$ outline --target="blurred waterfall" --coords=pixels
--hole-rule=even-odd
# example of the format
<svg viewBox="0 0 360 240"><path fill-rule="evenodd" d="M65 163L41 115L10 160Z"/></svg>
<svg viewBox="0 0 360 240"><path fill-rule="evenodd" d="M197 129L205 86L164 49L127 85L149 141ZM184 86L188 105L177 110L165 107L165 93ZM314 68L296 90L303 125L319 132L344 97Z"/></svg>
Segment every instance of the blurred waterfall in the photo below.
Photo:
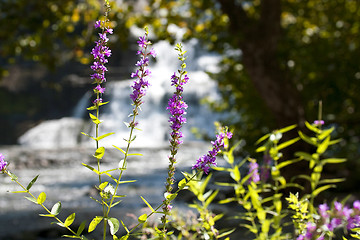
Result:
<svg viewBox="0 0 360 240"><path fill-rule="evenodd" d="M172 45L165 41L160 41L152 46L157 53L156 60L149 64L152 74L150 80L151 85L145 97L141 112L138 117L139 127L142 131L136 131L137 138L133 146L140 147L157 147L167 145L169 132L168 115L166 108L168 100L171 96L174 90L170 85L170 77L180 66L177 54ZM196 140L191 132L191 128L197 128L209 135L213 135L214 131L213 122L219 119L220 115L212 113L208 107L200 104L202 98L218 99L216 82L210 79L206 71L214 72L218 71L217 66L220 56L201 50L197 40L193 39L183 46L187 52L187 69L190 80L184 89L184 99L189 105L186 116L187 122L183 128L185 140L191 141ZM90 103L92 91L88 91L74 109L73 116L55 120L46 121L31 129L19 138L19 144L27 146L45 148L50 148L93 145L93 141L79 133L83 132L93 134L93 125L89 123L87 116L85 120L81 118L87 115L86 110ZM120 80L116 81L109 79L106 88L105 96L111 102L102 108L100 119L104 122L100 125L100 135L110 132L116 132L111 136L100 141L102 146L113 145L121 146L125 145L123 138L128 138L129 130L123 122L129 121L128 116L132 111L131 102L129 96L131 92L131 80Z"/></svg>

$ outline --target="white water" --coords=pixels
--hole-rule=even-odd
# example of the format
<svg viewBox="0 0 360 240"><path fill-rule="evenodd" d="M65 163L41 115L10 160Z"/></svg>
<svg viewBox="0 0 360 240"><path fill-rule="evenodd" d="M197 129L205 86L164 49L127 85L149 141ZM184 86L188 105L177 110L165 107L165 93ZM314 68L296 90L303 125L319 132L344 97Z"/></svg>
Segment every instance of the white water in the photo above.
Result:
<svg viewBox="0 0 360 240"><path fill-rule="evenodd" d="M162 41L152 45L157 53L156 62L150 63L152 75L150 79L151 85L144 100L140 114L137 119L141 130L136 132L137 137L133 147L156 147L167 145L169 132L168 115L166 108L167 102L174 90L170 85L170 77L180 66L177 53L169 43ZM218 71L216 65L220 56L201 51L196 40L193 40L183 46L187 52L187 69L190 80L184 89L184 99L189 105L186 116L187 122L183 128L184 136L184 141L191 141L196 139L191 132L191 128L196 128L212 136L214 131L213 122L221 117L211 112L207 106L200 104L201 99L207 97L213 99L218 99L215 81L209 78L205 71ZM93 146L94 141L80 134L80 131L94 135L93 124L79 118L85 114L89 101L90 92L87 92L75 108L73 116L55 120L48 120L31 129L18 139L21 145L39 148L60 148L74 146ZM106 88L105 94L111 102L101 109L102 113L100 118L103 122L100 126L100 135L110 132L115 132L115 134L102 140L100 144L104 146L116 145L121 147L125 145L123 138L128 138L129 130L123 122L129 121L128 115L132 112L131 102L129 96L131 92L131 80L117 81L109 79Z"/></svg>

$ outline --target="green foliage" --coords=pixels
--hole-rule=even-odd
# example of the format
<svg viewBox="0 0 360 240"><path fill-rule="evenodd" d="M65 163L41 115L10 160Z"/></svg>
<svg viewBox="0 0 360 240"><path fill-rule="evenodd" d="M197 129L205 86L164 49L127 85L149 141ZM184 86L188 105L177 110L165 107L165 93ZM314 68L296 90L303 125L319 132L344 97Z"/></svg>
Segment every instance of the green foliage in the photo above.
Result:
<svg viewBox="0 0 360 240"><path fill-rule="evenodd" d="M315 119L314 108L319 100L326 100L323 119L329 123L336 123L341 126L334 133L343 138L346 143L341 154L351 160L360 158L356 146L360 132L360 127L353 125L360 118L356 109L360 99L357 93L359 89L358 81L360 77L359 68L357 63L360 47L356 40L360 30L360 2L353 0L345 1L341 0L323 1L313 0L305 1L291 0L270 2L254 0L249 1L197 0L168 1L164 0L151 0L143 11L133 13L131 20L141 26L151 24L156 35L161 39L166 39L173 42L177 33L171 26L176 24L184 34L184 39L198 38L205 47L221 54L223 58L220 65L221 72L212 75L218 82L223 101L211 103L215 109L234 113L227 122L236 126L235 136L251 144L245 145L246 154L253 151L253 142L271 129L277 128L302 121L302 119L287 120L284 106L296 101L293 114L298 109L305 109L304 118ZM259 77L264 68L264 76L255 82L256 73ZM265 93L270 93L272 88L280 90L271 95ZM285 87L288 83L293 91L287 91ZM297 94L301 97L302 103L294 98ZM353 160L354 168L359 169L357 163ZM269 83L263 78L274 78ZM275 113L275 107L283 110ZM261 91L259 85L263 85L265 90ZM267 101L276 98L280 101ZM253 67L258 64L258 68Z"/></svg>

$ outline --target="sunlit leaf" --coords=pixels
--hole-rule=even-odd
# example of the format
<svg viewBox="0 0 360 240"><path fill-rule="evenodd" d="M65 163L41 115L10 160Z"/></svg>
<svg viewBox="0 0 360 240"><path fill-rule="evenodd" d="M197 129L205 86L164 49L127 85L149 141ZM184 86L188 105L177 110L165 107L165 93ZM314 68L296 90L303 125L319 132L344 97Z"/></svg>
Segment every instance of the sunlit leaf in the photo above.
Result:
<svg viewBox="0 0 360 240"><path fill-rule="evenodd" d="M90 222L88 230L89 233L93 231L94 231L97 226L103 219L103 217L101 216L95 216L97 217L93 218L94 219Z"/></svg>
<svg viewBox="0 0 360 240"><path fill-rule="evenodd" d="M64 226L67 227L69 226L74 222L75 218L75 213L73 213L67 217L64 223Z"/></svg>
<svg viewBox="0 0 360 240"><path fill-rule="evenodd" d="M104 157L105 152L105 148L103 147L99 147L96 151L94 157L98 159L102 159L103 155Z"/></svg>
<svg viewBox="0 0 360 240"><path fill-rule="evenodd" d="M37 175L37 176L33 178L31 182L30 182L26 188L27 190L31 190L30 189L36 181L38 179L39 175Z"/></svg>
<svg viewBox="0 0 360 240"><path fill-rule="evenodd" d="M102 139L111 135L116 134L113 132L111 132L100 136L94 139L98 141Z"/></svg>
<svg viewBox="0 0 360 240"><path fill-rule="evenodd" d="M58 215L60 213L61 209L61 202L60 201L56 203L55 203L52 208L51 210L51 214L56 215Z"/></svg>
<svg viewBox="0 0 360 240"><path fill-rule="evenodd" d="M152 212L156 212L155 211L149 203L141 196L140 195L141 198L144 202L150 209Z"/></svg>
<svg viewBox="0 0 360 240"><path fill-rule="evenodd" d="M142 223L146 222L147 218L147 214L141 214L143 215L139 216L138 220L141 224Z"/></svg>
<svg viewBox="0 0 360 240"><path fill-rule="evenodd" d="M108 221L108 223L110 227L110 231L111 235L115 235L118 232L120 224L118 220L119 219L113 218L109 218Z"/></svg>
<svg viewBox="0 0 360 240"><path fill-rule="evenodd" d="M41 205L42 204L45 202L46 198L46 194L43 192L41 192L38 197L37 200L37 204Z"/></svg>

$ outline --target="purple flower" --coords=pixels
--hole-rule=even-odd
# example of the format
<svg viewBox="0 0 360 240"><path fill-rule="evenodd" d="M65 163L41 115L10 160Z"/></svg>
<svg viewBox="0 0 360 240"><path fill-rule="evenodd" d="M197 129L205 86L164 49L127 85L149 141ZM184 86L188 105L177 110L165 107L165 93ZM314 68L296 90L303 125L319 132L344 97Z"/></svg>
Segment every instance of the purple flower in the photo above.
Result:
<svg viewBox="0 0 360 240"><path fill-rule="evenodd" d="M319 206L319 211L320 215L324 218L328 218L329 217L329 213L327 212L329 209L328 205L325 203L320 205Z"/></svg>
<svg viewBox="0 0 360 240"><path fill-rule="evenodd" d="M96 21L94 25L96 29L97 28L100 28L101 26L101 20L97 20L99 21Z"/></svg>
<svg viewBox="0 0 360 240"><path fill-rule="evenodd" d="M102 101L102 98L98 98L94 100L93 103L95 105L100 105L98 104L102 103L103 99Z"/></svg>
<svg viewBox="0 0 360 240"><path fill-rule="evenodd" d="M225 138L229 139L232 137L232 133L231 133L227 131L226 132L222 132L218 135L216 137L216 141L212 141L212 150L209 151L208 154L201 156L193 166L192 169L196 169L204 171L206 175L207 174L209 173L210 166L216 166L216 156L221 150L221 148L225 146L224 140Z"/></svg>
<svg viewBox="0 0 360 240"><path fill-rule="evenodd" d="M333 218L328 225L328 229L331 231L332 231L336 228L342 224L342 219L338 218Z"/></svg>
<svg viewBox="0 0 360 240"><path fill-rule="evenodd" d="M155 56L156 55L153 49L149 52L147 50L148 45L152 44L151 43L148 39L148 32L146 28L145 36L139 37L139 41L137 41L138 45L142 49L138 51L138 55L140 55L140 60L135 64L138 68L135 72L131 74L131 78L135 78L135 79L131 87L132 87L133 91L130 95L131 100L134 102L134 105L139 106L142 104L142 97L146 95L146 90L150 85L148 81L145 79L152 73L146 68L149 64L149 55Z"/></svg>
<svg viewBox="0 0 360 240"><path fill-rule="evenodd" d="M149 42L148 43L147 37L147 33L145 36L139 37L139 40L137 42L140 48L141 48L145 49L147 46Z"/></svg>
<svg viewBox="0 0 360 240"><path fill-rule="evenodd" d="M251 175L249 179L249 183L252 182L256 183L260 181L260 177L258 172L259 166L257 162L256 161L256 160L251 159L250 162L249 166L249 170L248 174Z"/></svg>
<svg viewBox="0 0 360 240"><path fill-rule="evenodd" d="M314 123L316 125L324 125L325 122L322 120L315 120Z"/></svg>
<svg viewBox="0 0 360 240"><path fill-rule="evenodd" d="M355 200L357 201L354 201L353 206L353 208L359 211L360 211L360 201L359 200Z"/></svg>
<svg viewBox="0 0 360 240"><path fill-rule="evenodd" d="M102 88L101 85L97 85L94 89L94 91L100 93L104 93L105 92L105 88Z"/></svg>
<svg viewBox="0 0 360 240"><path fill-rule="evenodd" d="M111 56L111 50L106 45L109 40L106 33L111 34L113 33L113 29L105 27L104 21L99 20L95 22L95 28L102 28L102 32L99 35L99 40L95 42L95 46L90 53L93 55L94 60L93 64L90 68L95 72L90 75L92 80L98 85L94 88L94 92L97 94L97 98L93 102L94 105L97 106L103 101L98 95L104 93L105 89L100 85L104 82L106 82L105 73L107 69L104 64L108 63L107 58Z"/></svg>
<svg viewBox="0 0 360 240"><path fill-rule="evenodd" d="M8 163L5 161L4 162L4 157L0 152L0 170L1 172L4 171Z"/></svg>

